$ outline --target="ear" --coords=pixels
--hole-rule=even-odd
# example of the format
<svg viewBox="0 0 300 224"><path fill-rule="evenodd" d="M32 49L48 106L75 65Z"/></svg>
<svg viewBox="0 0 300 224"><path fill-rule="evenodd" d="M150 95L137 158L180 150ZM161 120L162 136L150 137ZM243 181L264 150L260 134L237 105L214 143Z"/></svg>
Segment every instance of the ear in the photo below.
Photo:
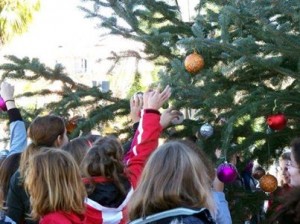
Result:
<svg viewBox="0 0 300 224"><path fill-rule="evenodd" d="M57 139L55 140L54 145L56 148L60 148L62 146L63 142L63 135L58 135Z"/></svg>

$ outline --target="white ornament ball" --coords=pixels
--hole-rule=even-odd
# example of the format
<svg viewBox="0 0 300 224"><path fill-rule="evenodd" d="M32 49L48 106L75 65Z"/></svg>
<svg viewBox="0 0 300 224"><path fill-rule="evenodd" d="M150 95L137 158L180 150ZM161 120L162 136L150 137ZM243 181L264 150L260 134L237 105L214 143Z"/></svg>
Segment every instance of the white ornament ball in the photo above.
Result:
<svg viewBox="0 0 300 224"><path fill-rule="evenodd" d="M178 125L182 123L184 119L184 116L181 112L180 115L172 119L171 122L173 125Z"/></svg>
<svg viewBox="0 0 300 224"><path fill-rule="evenodd" d="M205 137L203 138L208 138L212 136L214 131L212 126L210 124L206 123L205 124L201 126L200 131L201 136Z"/></svg>

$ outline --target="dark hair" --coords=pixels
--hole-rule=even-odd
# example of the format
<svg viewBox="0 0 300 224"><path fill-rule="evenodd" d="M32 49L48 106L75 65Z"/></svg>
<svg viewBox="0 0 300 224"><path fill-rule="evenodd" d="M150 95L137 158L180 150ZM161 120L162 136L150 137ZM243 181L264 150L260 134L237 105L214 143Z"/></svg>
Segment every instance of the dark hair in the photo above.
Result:
<svg viewBox="0 0 300 224"><path fill-rule="evenodd" d="M49 115L41 117L36 117L30 125L28 131L28 136L31 140L33 144L41 146L52 147L54 143L58 136L63 135L65 132L65 125L64 121L61 117L54 115Z"/></svg>
<svg viewBox="0 0 300 224"><path fill-rule="evenodd" d="M16 171L19 167L21 155L21 153L14 153L6 158L2 163L0 167L0 187L2 191L3 195L3 200L6 200L6 197L8 192L10 179L11 177Z"/></svg>
<svg viewBox="0 0 300 224"><path fill-rule="evenodd" d="M86 139L92 144L97 141L97 140L101 138L101 135L91 134L89 134L83 137Z"/></svg>
<svg viewBox="0 0 300 224"><path fill-rule="evenodd" d="M69 152L75 160L78 165L80 165L89 148L90 148L90 145L87 139L83 137L79 137L72 140L62 147L63 150Z"/></svg>
<svg viewBox="0 0 300 224"><path fill-rule="evenodd" d="M5 160L9 153L9 151L7 150L1 150L0 153L0 166L4 160Z"/></svg>
<svg viewBox="0 0 300 224"><path fill-rule="evenodd" d="M286 223L293 224L300 223L300 187L294 187L291 191L286 193L281 199L282 203L282 206L278 212L271 218L271 222L269 223L276 223L281 224Z"/></svg>
<svg viewBox="0 0 300 224"><path fill-rule="evenodd" d="M112 179L114 183L122 194L125 195L126 193L125 187L123 184L125 176L124 173L124 166L122 161L123 157L123 149L121 144L118 139L112 136L104 137L99 139L95 142L93 147L89 149L81 164L81 169L83 173L83 176L91 179L91 185L88 186L87 190L89 194L93 192L95 188L91 177L100 176Z"/></svg>
<svg viewBox="0 0 300 224"><path fill-rule="evenodd" d="M291 160L291 152L283 152L280 157L281 160Z"/></svg>
<svg viewBox="0 0 300 224"><path fill-rule="evenodd" d="M297 162L298 167L300 167L300 138L297 138L293 140L291 144L292 151L291 152L293 155L295 159L296 164Z"/></svg>

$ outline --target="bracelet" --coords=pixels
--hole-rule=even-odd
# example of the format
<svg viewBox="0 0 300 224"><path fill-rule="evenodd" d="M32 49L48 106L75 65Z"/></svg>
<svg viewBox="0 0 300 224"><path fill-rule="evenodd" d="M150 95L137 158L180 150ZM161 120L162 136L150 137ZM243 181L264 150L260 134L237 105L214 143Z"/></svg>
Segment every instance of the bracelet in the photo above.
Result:
<svg viewBox="0 0 300 224"><path fill-rule="evenodd" d="M10 102L14 102L16 100L10 99L8 100L6 100L5 103Z"/></svg>

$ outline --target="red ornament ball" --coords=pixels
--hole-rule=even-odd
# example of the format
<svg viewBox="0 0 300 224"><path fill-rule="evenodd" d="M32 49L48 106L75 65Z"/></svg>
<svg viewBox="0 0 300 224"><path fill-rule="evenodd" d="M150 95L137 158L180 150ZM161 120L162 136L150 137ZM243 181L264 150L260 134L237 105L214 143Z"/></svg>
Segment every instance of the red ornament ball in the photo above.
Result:
<svg viewBox="0 0 300 224"><path fill-rule="evenodd" d="M286 127L287 120L285 116L286 115L280 114L272 114L274 115L269 115L267 118L267 123L271 129L276 130L281 130Z"/></svg>
<svg viewBox="0 0 300 224"><path fill-rule="evenodd" d="M276 190L278 185L278 181L277 180L275 176L274 178L274 176L270 174L267 174L263 176L259 179L259 184L261 189L265 192L271 193L272 192Z"/></svg>
<svg viewBox="0 0 300 224"><path fill-rule="evenodd" d="M187 56L184 62L184 65L186 69L189 73L196 73L201 70L204 66L204 60L202 56L195 52Z"/></svg>

